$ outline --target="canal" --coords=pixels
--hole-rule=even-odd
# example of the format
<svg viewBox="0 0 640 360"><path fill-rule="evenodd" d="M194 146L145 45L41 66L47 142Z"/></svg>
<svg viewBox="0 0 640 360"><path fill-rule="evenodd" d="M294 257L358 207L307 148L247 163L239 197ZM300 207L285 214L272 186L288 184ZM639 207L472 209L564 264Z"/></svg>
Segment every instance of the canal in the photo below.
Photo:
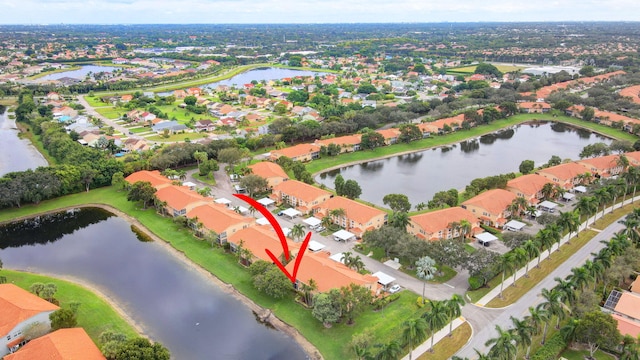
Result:
<svg viewBox="0 0 640 360"><path fill-rule="evenodd" d="M563 159L578 159L578 155L584 146L598 142L610 144L611 140L586 130L559 123L538 121L518 125L490 134L449 146L435 148L345 167L317 175L316 181L333 189L335 177L340 173L345 180L352 179L357 181L362 189L361 199L384 207L382 199L388 193L401 193L407 195L412 205L431 200L436 192L453 188L461 190L474 179L509 172L518 172L519 165L524 160L533 160L537 166L544 164L555 154Z"/></svg>
<svg viewBox="0 0 640 360"><path fill-rule="evenodd" d="M268 328L255 320L253 313L229 294L224 293L203 274L174 256L161 244L139 240L128 222L101 209L82 209L38 217L0 227L0 255L5 267L77 278L87 281L117 301L151 338L164 344L171 352L174 359L305 359L306 355L296 342L281 332Z"/></svg>
<svg viewBox="0 0 640 360"><path fill-rule="evenodd" d="M10 172L22 171L48 165L47 161L27 139L20 139L18 135L19 131L16 126L15 119L9 119L8 113L0 113L0 142L1 146L0 153L0 176Z"/></svg>

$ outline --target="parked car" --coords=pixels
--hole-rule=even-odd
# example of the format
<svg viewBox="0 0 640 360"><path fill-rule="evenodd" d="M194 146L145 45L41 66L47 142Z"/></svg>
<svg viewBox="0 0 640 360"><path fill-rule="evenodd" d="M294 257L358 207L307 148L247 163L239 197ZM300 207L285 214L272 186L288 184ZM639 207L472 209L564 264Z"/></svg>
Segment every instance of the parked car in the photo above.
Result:
<svg viewBox="0 0 640 360"><path fill-rule="evenodd" d="M283 211L279 211L277 214L279 216L281 216L285 213Z"/></svg>
<svg viewBox="0 0 640 360"><path fill-rule="evenodd" d="M318 226L320 227L316 227L314 230L317 232L321 232L326 230L326 228L322 226Z"/></svg>
<svg viewBox="0 0 640 360"><path fill-rule="evenodd" d="M392 286L391 286L388 291L391 294L393 294L400 291L402 289L400 285L396 284Z"/></svg>

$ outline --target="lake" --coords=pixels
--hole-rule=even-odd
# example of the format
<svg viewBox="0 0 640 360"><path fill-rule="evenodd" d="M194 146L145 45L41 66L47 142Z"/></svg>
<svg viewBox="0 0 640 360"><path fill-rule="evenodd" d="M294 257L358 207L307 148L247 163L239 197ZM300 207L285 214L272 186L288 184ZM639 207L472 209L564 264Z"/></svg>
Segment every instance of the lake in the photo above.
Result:
<svg viewBox="0 0 640 360"><path fill-rule="evenodd" d="M149 337L162 343L170 350L174 359L305 359L306 355L296 342L284 334L258 323L250 310L229 294L224 293L205 276L172 255L161 244L139 241L127 221L100 209L81 209L43 216L0 227L0 255L5 267L74 277L87 281L118 302L133 319L142 326Z"/></svg>
<svg viewBox="0 0 640 360"><path fill-rule="evenodd" d="M50 74L42 77L38 79L38 81L51 80L57 80L65 77L76 78L74 79L84 80L86 76L90 73L95 74L101 72L112 72L117 69L121 69L118 67L105 66L93 65L81 65L80 69L61 72Z"/></svg>
<svg viewBox="0 0 640 360"><path fill-rule="evenodd" d="M40 166L47 166L48 164L44 157L37 150L28 139L20 139L18 136L19 132L14 119L9 119L6 111L4 114L0 113L0 144L2 144L0 152L0 176L10 172L23 171L29 169L34 169Z"/></svg>
<svg viewBox="0 0 640 360"><path fill-rule="evenodd" d="M204 85L203 87L214 88L220 85L233 86L233 85L240 86L249 83L253 80L260 81L279 80L285 78L300 76L321 76L327 74L326 72L316 72L312 71L270 67L268 68L258 68L247 71L234 76L228 79Z"/></svg>
<svg viewBox="0 0 640 360"><path fill-rule="evenodd" d="M578 159L578 155L584 146L598 142L610 144L611 140L586 130L559 123L545 122L539 121L517 125L507 129L446 147L441 147L375 161L371 161L323 173L316 177L316 181L333 189L335 177L340 173L345 180L352 179L357 181L362 189L361 199L384 207L382 199L388 193L401 193L407 195L412 205L431 200L436 192L453 188L461 190L474 179L509 172L518 172L519 165L524 160L533 160L537 166L545 164L554 154L562 158Z"/></svg>

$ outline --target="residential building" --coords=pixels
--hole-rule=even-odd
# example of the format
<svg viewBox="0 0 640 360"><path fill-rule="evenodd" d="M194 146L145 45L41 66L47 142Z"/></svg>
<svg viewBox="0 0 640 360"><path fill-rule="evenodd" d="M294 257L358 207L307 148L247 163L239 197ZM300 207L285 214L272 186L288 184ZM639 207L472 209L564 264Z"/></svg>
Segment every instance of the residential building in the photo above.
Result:
<svg viewBox="0 0 640 360"><path fill-rule="evenodd" d="M629 335L635 338L640 334L640 294L629 292L622 292L620 297L614 309L612 315L618 323L618 328L622 335Z"/></svg>
<svg viewBox="0 0 640 360"><path fill-rule="evenodd" d="M312 144L301 144L281 149L271 151L270 158L273 162L282 156L288 157L295 161L307 162L317 158L320 156L320 146Z"/></svg>
<svg viewBox="0 0 640 360"><path fill-rule="evenodd" d="M576 161L579 164L583 166L590 172L593 177L598 178L604 177L605 178L618 175L624 171L624 167L620 163L620 155L608 155L594 158L589 158Z"/></svg>
<svg viewBox="0 0 640 360"><path fill-rule="evenodd" d="M547 178L567 190L571 189L575 186L584 183L583 179L590 173L584 166L574 162L571 162L538 170L536 173Z"/></svg>
<svg viewBox="0 0 640 360"><path fill-rule="evenodd" d="M64 328L32 340L22 347L15 353L5 356L3 360L23 360L46 359L77 360L104 360L106 359L99 349L83 328Z"/></svg>
<svg viewBox="0 0 640 360"><path fill-rule="evenodd" d="M240 230L228 237L228 241L233 252L236 252L240 246L251 253L249 261L251 263L257 260L263 260L272 263L273 261L266 252L268 248L279 261L284 262L284 252L279 238L275 231L269 227L265 226L251 226ZM291 256L297 254L301 245L288 241L288 248Z"/></svg>
<svg viewBox="0 0 640 360"><path fill-rule="evenodd" d="M381 228L387 221L387 212L378 209L341 196L335 196L321 203L314 208L314 215L321 218L326 216L330 216L335 224L341 226L358 237L362 237L363 233L369 230ZM338 209L342 209L345 215L335 216L331 215L331 212Z"/></svg>
<svg viewBox="0 0 640 360"><path fill-rule="evenodd" d="M628 161L630 166L634 166L635 167L640 166L640 151L635 151L633 152L629 152L624 154Z"/></svg>
<svg viewBox="0 0 640 360"><path fill-rule="evenodd" d="M399 130L395 128L389 128L391 129L377 130L375 131L380 134L384 137L385 145L391 145L397 143L398 139L398 138L401 134Z"/></svg>
<svg viewBox="0 0 640 360"><path fill-rule="evenodd" d="M305 214L309 213L316 206L326 201L334 195L329 192L296 180L289 180L279 184L272 189L272 199L280 203L285 203L290 205Z"/></svg>
<svg viewBox="0 0 640 360"><path fill-rule="evenodd" d="M461 204L461 207L470 211L479 218L482 223L489 226L500 228L507 222L507 219L511 214L508 208L516 198L516 194L503 189L492 189L475 196Z"/></svg>
<svg viewBox="0 0 640 360"><path fill-rule="evenodd" d="M165 210L168 215L175 217L188 215L186 214L199 205L203 205L212 202L212 199L204 197L182 186L172 185L158 189L155 195L158 200L165 203Z"/></svg>
<svg viewBox="0 0 640 360"><path fill-rule="evenodd" d="M508 181L506 189L518 196L526 199L529 204L533 205L538 203L543 198L542 189L546 183L553 183L550 179L538 174L527 174Z"/></svg>
<svg viewBox="0 0 640 360"><path fill-rule="evenodd" d="M197 131L210 131L215 130L216 126L214 122L212 120L204 119L205 120L200 120L195 123L195 127Z"/></svg>
<svg viewBox="0 0 640 360"><path fill-rule="evenodd" d="M149 182L154 188L159 189L170 186L171 184L171 180L164 176L157 170L150 171L146 170L142 170L131 174L125 178L125 181L132 185L136 182L140 181L145 182Z"/></svg>
<svg viewBox="0 0 640 360"><path fill-rule="evenodd" d="M546 113L550 111L551 109L551 105L547 103L543 102L518 102L517 105L521 113Z"/></svg>
<svg viewBox="0 0 640 360"><path fill-rule="evenodd" d="M481 232L480 223L478 217L469 211L460 207L453 207L412 216L409 219L409 223L407 227L407 232L421 239L432 241L438 240L455 238L461 236L461 229L453 227L452 224L458 223L459 224L463 221L467 221L471 226L468 236Z"/></svg>
<svg viewBox="0 0 640 360"><path fill-rule="evenodd" d="M361 134L353 134L355 135L350 135L333 138L326 139L322 140L315 140L314 144L321 147L323 146L327 147L331 144L334 144L340 146L340 153L359 151L361 148Z"/></svg>
<svg viewBox="0 0 640 360"><path fill-rule="evenodd" d="M223 244L227 242L229 237L239 231L247 228L255 223L255 219L245 217L229 209L225 205L210 203L206 203L194 207L186 213L186 217L191 220L191 227L198 232L203 232L208 231L217 234L219 243ZM197 223L201 223L203 228L199 228Z"/></svg>
<svg viewBox="0 0 640 360"><path fill-rule="evenodd" d="M15 350L20 344L24 342L23 332L31 325L35 323L42 323L50 326L49 314L61 308L13 284L6 284L0 284L0 357L6 355L11 351Z"/></svg>
<svg viewBox="0 0 640 360"><path fill-rule="evenodd" d="M306 253L299 266L294 286L299 290L303 284L308 285L312 278L316 284L317 288L315 291L320 293L325 292L354 284L366 287L373 292L377 292L378 288L378 278L371 275L363 275L347 267L343 264L335 261L329 258L329 254L324 252L317 253ZM293 273L293 268L296 261L291 261L285 267L289 273Z"/></svg>
<svg viewBox="0 0 640 360"><path fill-rule="evenodd" d="M265 161L257 163L248 166L251 170L253 174L261 177L267 180L268 186L272 188L285 181L289 180L289 178L285 171L277 164L272 162Z"/></svg>

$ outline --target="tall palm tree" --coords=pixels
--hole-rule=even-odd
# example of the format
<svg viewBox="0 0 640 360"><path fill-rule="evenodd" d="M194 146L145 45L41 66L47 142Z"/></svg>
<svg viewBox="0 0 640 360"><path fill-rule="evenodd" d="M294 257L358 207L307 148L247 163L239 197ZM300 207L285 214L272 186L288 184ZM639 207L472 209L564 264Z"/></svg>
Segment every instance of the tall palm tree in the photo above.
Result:
<svg viewBox="0 0 640 360"><path fill-rule="evenodd" d="M575 340L576 334L576 330L579 324L580 320L574 318L570 318L566 324L560 329L560 333L563 339L569 347L571 347L574 340Z"/></svg>
<svg viewBox="0 0 640 360"><path fill-rule="evenodd" d="M401 349L400 345L397 341L393 340L391 342L384 344L380 344L376 345L381 349L376 355L375 360L396 360L401 354Z"/></svg>
<svg viewBox="0 0 640 360"><path fill-rule="evenodd" d="M446 324L447 316L447 310L445 305L443 301L436 301L430 300L428 301L430 308L430 310L422 315L426 322L430 331L431 340L431 344L430 351L433 352L434 336L435 332L440 329Z"/></svg>
<svg viewBox="0 0 640 360"><path fill-rule="evenodd" d="M576 299L575 286L573 282L569 280L565 280L557 277L553 279L558 283L553 289L557 291L560 295L561 301L566 302L573 304Z"/></svg>
<svg viewBox="0 0 640 360"><path fill-rule="evenodd" d="M604 216L605 211L608 201L612 199L611 189L607 186L597 189L594 193L594 195L597 202L597 204L602 206L602 216Z"/></svg>
<svg viewBox="0 0 640 360"><path fill-rule="evenodd" d="M409 344L410 351L409 354L409 359L412 360L412 355L414 348L414 344L418 344L425 340L427 334L426 330L427 326L425 319L421 318L414 319L410 319L402 323L403 329L402 337L405 342Z"/></svg>
<svg viewBox="0 0 640 360"><path fill-rule="evenodd" d="M640 167L633 166L629 166L627 170L622 176L625 180L629 186L633 186L632 198L632 202L635 197L636 193L637 186L640 181Z"/></svg>
<svg viewBox="0 0 640 360"><path fill-rule="evenodd" d="M517 352L517 348L515 344L517 343L519 339L515 334L508 330L504 330L498 325L496 325L496 330L498 333L498 337L490 339L485 343L485 346L492 346L489 351L488 355L489 355L491 359L500 360L510 360L515 359Z"/></svg>
<svg viewBox="0 0 640 360"><path fill-rule="evenodd" d="M313 295L313 291L317 290L317 283L313 278L309 278L308 284L302 283L301 290L302 290L304 299L307 306L312 306Z"/></svg>
<svg viewBox="0 0 640 360"><path fill-rule="evenodd" d="M459 231L460 235L460 241L464 241L465 236L470 233L472 229L472 224L467 220L464 219L460 221Z"/></svg>
<svg viewBox="0 0 640 360"><path fill-rule="evenodd" d="M513 324L512 332L517 336L518 340L518 344L522 346L523 350L526 347L525 359L529 359L529 356L532 343L532 338L534 329L529 322L525 319L520 320L512 316L510 318Z"/></svg>
<svg viewBox="0 0 640 360"><path fill-rule="evenodd" d="M425 302L425 289L426 281L433 279L434 276L437 271L436 264L434 260L427 256L424 256L416 261L415 266L416 264L416 274L419 278L423 280L422 301L423 305Z"/></svg>
<svg viewBox="0 0 640 360"><path fill-rule="evenodd" d="M324 216L321 221L321 225L327 229L333 224L333 220L332 220L331 216Z"/></svg>
<svg viewBox="0 0 640 360"><path fill-rule="evenodd" d="M522 247L518 247L511 252L514 254L514 260L516 269L513 272L513 282L512 286L515 286L516 279L517 273L517 268L522 265L526 262L528 262L528 258L527 253Z"/></svg>
<svg viewBox="0 0 640 360"><path fill-rule="evenodd" d="M329 216L333 217L334 218L334 222L336 222L339 224L341 223L340 219L346 215L346 213L345 209L341 208L337 208L335 209L334 209L329 212Z"/></svg>
<svg viewBox="0 0 640 360"><path fill-rule="evenodd" d="M545 184L544 184L541 190L541 193L544 199L548 200L552 199L553 193L554 195L554 190L553 183L547 183Z"/></svg>
<svg viewBox="0 0 640 360"><path fill-rule="evenodd" d="M560 216L557 221L558 226L564 231L568 231L568 242L570 241L572 232L577 231L579 226L579 214L573 211L568 212L560 212Z"/></svg>
<svg viewBox="0 0 640 360"><path fill-rule="evenodd" d="M502 272L502 278L500 286L500 295L499 293L500 298L503 298L503 290L506 272L508 271L510 272L515 271L514 256L513 252L508 252L500 257L498 264L497 262L498 267L498 271Z"/></svg>
<svg viewBox="0 0 640 360"><path fill-rule="evenodd" d="M541 295L545 301L541 305L551 316L555 316L557 321L556 324L556 329L559 329L560 325L560 321L563 320L566 314L565 311L565 307L562 301L561 295L556 289L549 290L545 288L541 290Z"/></svg>
<svg viewBox="0 0 640 360"><path fill-rule="evenodd" d="M586 216L585 223L586 221L585 228L588 227L588 220L591 215L595 212L597 204L597 200L592 196L582 196L576 205L576 210L578 210L580 214Z"/></svg>
<svg viewBox="0 0 640 360"><path fill-rule="evenodd" d="M391 214L390 218L390 222L392 226L396 228L405 230L406 232L407 224L408 226L410 220L408 215L406 212L402 211L396 211Z"/></svg>
<svg viewBox="0 0 640 360"><path fill-rule="evenodd" d="M551 232L543 227L536 235L536 237L543 247L548 251L549 255L549 259L551 259L551 253L552 247L555 242L555 241L551 236Z"/></svg>
<svg viewBox="0 0 640 360"><path fill-rule="evenodd" d="M582 265L587 271L592 279L594 283L594 292L596 289L597 285L599 281L603 279L605 270L604 266L600 262L588 260Z"/></svg>
<svg viewBox="0 0 640 360"><path fill-rule="evenodd" d="M528 260L526 261L525 270L525 277L528 277L529 264L533 258L539 256L540 252L538 245L536 242L530 239L525 242L522 246L522 247L527 255ZM538 262L539 264L539 259Z"/></svg>
<svg viewBox="0 0 640 360"><path fill-rule="evenodd" d="M543 324L545 324L543 338L541 344L544 344L544 342L546 335L547 324L549 320L549 315L547 311L539 306L537 307L529 307L529 316L527 316L528 320L535 329L535 334L538 335Z"/></svg>
<svg viewBox="0 0 640 360"><path fill-rule="evenodd" d="M549 237L558 245L557 248L558 252L560 249L560 243L562 239L562 232L559 226L555 223L550 223L552 224L548 224L545 228L549 233Z"/></svg>
<svg viewBox="0 0 640 360"><path fill-rule="evenodd" d="M305 236L305 230L303 225L301 224L294 224L290 230L289 235L292 238L296 241L298 241L303 237Z"/></svg>
<svg viewBox="0 0 640 360"><path fill-rule="evenodd" d="M461 309L465 302L464 298L458 294L454 294L449 300L445 300L445 306L447 310L448 319L449 323L449 332L448 336L451 337L452 333L453 320L461 316Z"/></svg>
<svg viewBox="0 0 640 360"><path fill-rule="evenodd" d="M571 275L569 275L568 279L573 282L578 289L582 291L587 284L592 280L592 278L587 269L583 267L575 267L571 269Z"/></svg>

